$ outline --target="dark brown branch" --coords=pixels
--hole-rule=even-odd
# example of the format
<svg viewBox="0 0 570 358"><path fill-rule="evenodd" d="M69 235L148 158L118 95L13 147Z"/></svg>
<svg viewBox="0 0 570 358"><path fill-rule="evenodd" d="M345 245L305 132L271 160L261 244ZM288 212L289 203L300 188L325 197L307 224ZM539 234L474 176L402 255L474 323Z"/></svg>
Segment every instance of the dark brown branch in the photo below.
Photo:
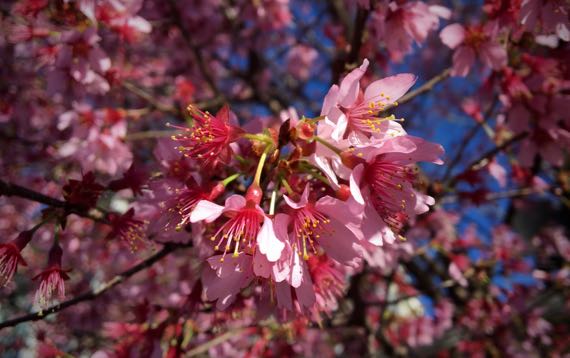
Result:
<svg viewBox="0 0 570 358"><path fill-rule="evenodd" d="M9 320L0 323L0 330L8 327L12 327L25 322L41 320L52 314L86 301L90 301L95 299L126 280L137 273L151 266L177 249L185 246L184 245L172 244L166 244L161 250L140 263L125 271L117 275L110 280L106 282L96 289L90 290L76 297L53 306L41 311L38 311Z"/></svg>
<svg viewBox="0 0 570 358"><path fill-rule="evenodd" d="M0 180L0 196L8 196L6 197L14 196L30 200L56 208L65 209L67 213L72 213L101 223L108 224L109 222L101 215L96 215L89 212L80 207L72 205L66 202L18 185Z"/></svg>

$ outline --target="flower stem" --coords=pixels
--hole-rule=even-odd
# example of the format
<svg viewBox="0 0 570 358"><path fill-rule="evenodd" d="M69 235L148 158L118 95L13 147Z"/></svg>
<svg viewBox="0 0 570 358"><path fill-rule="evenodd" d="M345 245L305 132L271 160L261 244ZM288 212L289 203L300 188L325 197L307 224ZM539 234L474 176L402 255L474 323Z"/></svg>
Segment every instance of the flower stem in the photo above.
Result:
<svg viewBox="0 0 570 358"><path fill-rule="evenodd" d="M224 187L226 186L236 179L241 175L240 173L236 173L228 177L221 182Z"/></svg>
<svg viewBox="0 0 570 358"><path fill-rule="evenodd" d="M253 183L259 186L260 184L261 175L267 156L267 155L271 148L270 146L267 146L263 152L260 158L256 171Z"/></svg>

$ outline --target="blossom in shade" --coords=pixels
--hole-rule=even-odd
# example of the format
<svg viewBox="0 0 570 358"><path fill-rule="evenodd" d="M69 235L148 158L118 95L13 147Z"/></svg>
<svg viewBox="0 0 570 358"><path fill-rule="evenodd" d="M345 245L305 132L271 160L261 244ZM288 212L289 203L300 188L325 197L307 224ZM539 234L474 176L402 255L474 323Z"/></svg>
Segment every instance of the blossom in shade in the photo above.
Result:
<svg viewBox="0 0 570 358"><path fill-rule="evenodd" d="M99 197L104 189L104 187L96 182L93 172L89 172L84 174L81 180L70 179L67 184L63 186L63 195L66 201L70 204L80 206L86 208L90 208L95 206Z"/></svg>
<svg viewBox="0 0 570 358"><path fill-rule="evenodd" d="M192 128L172 126L183 131L182 133L171 138L179 143L178 149L186 156L198 160L205 167L214 165L219 162L224 163L229 162L232 151L230 147L230 143L238 139L240 133L240 129L230 124L230 111L228 105L225 106L214 116L207 112L204 113L193 105L189 105L187 109L190 115L193 117L194 123Z"/></svg>
<svg viewBox="0 0 570 358"><path fill-rule="evenodd" d="M0 244L0 287L4 286L9 282L10 282L17 269L18 265L27 266L27 264L21 255L21 252L31 240L36 229L34 229L21 232L16 239L4 244Z"/></svg>
<svg viewBox="0 0 570 358"><path fill-rule="evenodd" d="M216 301L216 307L221 310L225 309L234 302L238 293L250 284L254 277L251 255L243 254L236 256L231 256L226 259L221 255L217 255L212 257L207 260L210 267L204 269L202 276L202 281L206 298L211 301Z"/></svg>
<svg viewBox="0 0 570 358"><path fill-rule="evenodd" d="M185 182L183 186L177 187L172 187L173 195L168 197L163 203L165 214L168 218L168 222L167 227L174 226L178 232L190 224L190 215L200 200L213 200L219 196L225 189L223 183L218 183L212 187L199 184L193 176L190 176Z"/></svg>
<svg viewBox="0 0 570 358"><path fill-rule="evenodd" d="M489 22L484 25L474 25L466 27L457 23L446 26L440 33L440 38L445 45L454 50L452 75L466 77L474 63L477 56L484 65L493 69L498 70L507 65L507 50L497 41L498 29L497 22Z"/></svg>
<svg viewBox="0 0 570 358"><path fill-rule="evenodd" d="M145 234L145 222L134 217L135 210L132 208L122 215L113 213L109 214L109 220L112 228L106 237L107 240L118 238L126 242L134 252L137 248L137 243L142 242Z"/></svg>
<svg viewBox="0 0 570 358"><path fill-rule="evenodd" d="M50 250L49 255L47 268L39 274L33 278L34 280L39 279L40 283L35 295L35 302L39 304L42 307L46 307L49 301L56 296L60 300L65 297L65 286L64 281L69 279L67 273L71 270L63 270L61 264L63 251L56 241Z"/></svg>
<svg viewBox="0 0 570 358"><path fill-rule="evenodd" d="M544 35L554 34L557 43L558 38L566 42L570 41L570 22L569 18L570 12L570 6L566 0L523 0L521 5L520 14L520 22L527 30Z"/></svg>
<svg viewBox="0 0 570 358"><path fill-rule="evenodd" d="M142 195L142 188L146 183L149 177L147 170L143 166L135 165L133 162L128 170L123 174L122 178L113 181L109 183L108 188L114 191L117 191L125 189L131 189L134 195Z"/></svg>

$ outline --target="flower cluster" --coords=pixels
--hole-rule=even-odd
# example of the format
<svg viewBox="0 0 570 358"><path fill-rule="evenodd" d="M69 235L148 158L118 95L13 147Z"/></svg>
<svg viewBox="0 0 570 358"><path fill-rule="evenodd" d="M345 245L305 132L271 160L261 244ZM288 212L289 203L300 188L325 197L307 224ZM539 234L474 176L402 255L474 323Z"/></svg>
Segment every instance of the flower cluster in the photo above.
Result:
<svg viewBox="0 0 570 358"><path fill-rule="evenodd" d="M180 230L192 223L192 232L200 232L202 239L198 244L207 248L206 261L202 271L202 281L207 299L214 301L219 309L225 309L243 295L247 288L269 293L260 296L260 300L272 298L274 312L291 317L298 314L317 317L319 312L329 312L336 299L342 292L344 267L359 267L369 251L382 250L381 246L395 244L410 219L427 210L434 199L414 191L417 172L416 163L422 161L441 163L442 147L407 134L393 116L386 113L416 81L415 75L402 74L375 81L364 90L360 89L360 81L368 66L367 59L361 66L347 74L339 86L334 85L325 98L321 116L315 118L289 119L280 126L278 139L270 129L260 133L247 133L232 123L228 106L214 116L189 105L188 112L192 119L191 128L173 127L181 131L172 138L178 150L190 162L184 173L177 172L178 179L167 173L153 185L161 189L160 181L169 180L168 193L153 192L163 208L162 216L176 216L174 228ZM322 287L321 269L311 269L313 263L323 261L333 263L325 276L334 281L336 289Z"/></svg>

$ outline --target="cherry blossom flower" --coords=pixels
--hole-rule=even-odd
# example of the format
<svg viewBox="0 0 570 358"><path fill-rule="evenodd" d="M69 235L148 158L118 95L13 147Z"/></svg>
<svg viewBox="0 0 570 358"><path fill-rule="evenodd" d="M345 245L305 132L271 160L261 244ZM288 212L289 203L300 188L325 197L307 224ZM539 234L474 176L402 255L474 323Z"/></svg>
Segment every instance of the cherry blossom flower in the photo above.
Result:
<svg viewBox="0 0 570 358"><path fill-rule="evenodd" d="M230 118L230 114L229 107L225 106L214 116L208 113L204 113L191 104L187 109L194 120L194 124L191 129L183 127L172 126L185 131L181 134L176 135L171 138L179 143L179 150L186 156L199 160L202 166L212 166L219 162L226 163L229 161L232 150L229 144L238 139L240 133L240 129L229 124Z"/></svg>
<svg viewBox="0 0 570 358"><path fill-rule="evenodd" d="M520 21L527 30L544 35L554 34L556 39L555 44L560 39L567 42L570 41L570 22L569 18L570 10L568 3L562 0L523 0L521 5L520 14Z"/></svg>
<svg viewBox="0 0 570 358"><path fill-rule="evenodd" d="M67 273L71 270L64 270L61 265L63 252L59 244L56 241L50 250L49 255L47 268L33 278L34 280L39 279L40 283L35 295L35 302L42 307L47 307L50 300L56 296L60 300L65 297L65 286L64 281L69 279Z"/></svg>
<svg viewBox="0 0 570 358"><path fill-rule="evenodd" d="M345 264L349 263L359 255L354 247L362 234L358 229L359 223L359 217L351 214L346 203L340 200L327 196L321 198L315 202L309 199L310 191L309 184L307 184L298 203L285 195L284 198L288 207L285 212L283 219L276 219L276 225L282 226L275 232L288 233L285 239L289 241L292 252L307 261L310 256L318 254L322 250L331 258Z"/></svg>
<svg viewBox="0 0 570 358"><path fill-rule="evenodd" d="M209 223L214 221L223 214L229 218L209 239L215 243L214 250L223 252L220 259L224 260L227 253L233 251L233 257L237 257L242 253L253 254L258 250L267 257L269 261L274 262L279 258L284 247L283 243L276 238L272 222L255 202L238 195L232 195L226 199L224 207L206 200L200 200L190 215L190 221L194 223L202 221Z"/></svg>
<svg viewBox="0 0 570 358"><path fill-rule="evenodd" d="M7 285L11 280L17 269L18 265L27 266L26 262L21 255L21 252L31 240L36 229L32 229L20 233L17 238L7 243L0 244L0 287Z"/></svg>
<svg viewBox="0 0 570 358"><path fill-rule="evenodd" d="M397 104L397 100L407 92L416 81L416 76L409 74L400 74L372 82L363 92L360 88L360 80L368 68L369 60L364 60L362 65L348 74L342 81L340 86L333 85L324 99L321 115L326 115L328 120L334 123L334 128L330 134L331 138L338 141L352 134L359 137L382 136L387 135L387 131L394 125L395 116L381 117L383 111ZM327 133L326 128L324 133L318 135L326 137Z"/></svg>
<svg viewBox="0 0 570 358"><path fill-rule="evenodd" d="M108 215L112 229L105 238L109 240L117 238L126 242L134 252L137 248L137 243L143 242L145 231L145 222L134 217L136 211L132 208L125 213L121 215L113 213Z"/></svg>
<svg viewBox="0 0 570 358"><path fill-rule="evenodd" d="M428 209L427 205L418 205L420 201L430 205L434 203L432 198L419 196L412 187L415 177L415 173L411 165L419 161L427 161L439 164L443 162L438 158L443 152L443 148L439 145L433 144L408 135L385 140L375 146L355 147L351 153L355 166L351 175L350 188L356 206L360 205L364 214L361 228L368 241L377 245L381 245L383 241L393 242L409 218Z"/></svg>
<svg viewBox="0 0 570 358"><path fill-rule="evenodd" d="M439 25L439 17L448 19L452 13L447 8L437 5L427 5L426 3L418 1L408 1L404 2L390 1L392 2L380 4L372 14L372 22L375 32L384 42L393 60L400 61L407 54L411 52L413 44L422 44L426 39L430 32L437 29Z"/></svg>
<svg viewBox="0 0 570 358"><path fill-rule="evenodd" d="M477 55L484 65L495 70L499 70L506 65L508 60L506 49L497 41L498 31L498 27L496 23L490 22L484 25L474 25L467 27L457 23L446 26L440 33L440 38L445 45L454 50L452 75L466 77L474 63Z"/></svg>

